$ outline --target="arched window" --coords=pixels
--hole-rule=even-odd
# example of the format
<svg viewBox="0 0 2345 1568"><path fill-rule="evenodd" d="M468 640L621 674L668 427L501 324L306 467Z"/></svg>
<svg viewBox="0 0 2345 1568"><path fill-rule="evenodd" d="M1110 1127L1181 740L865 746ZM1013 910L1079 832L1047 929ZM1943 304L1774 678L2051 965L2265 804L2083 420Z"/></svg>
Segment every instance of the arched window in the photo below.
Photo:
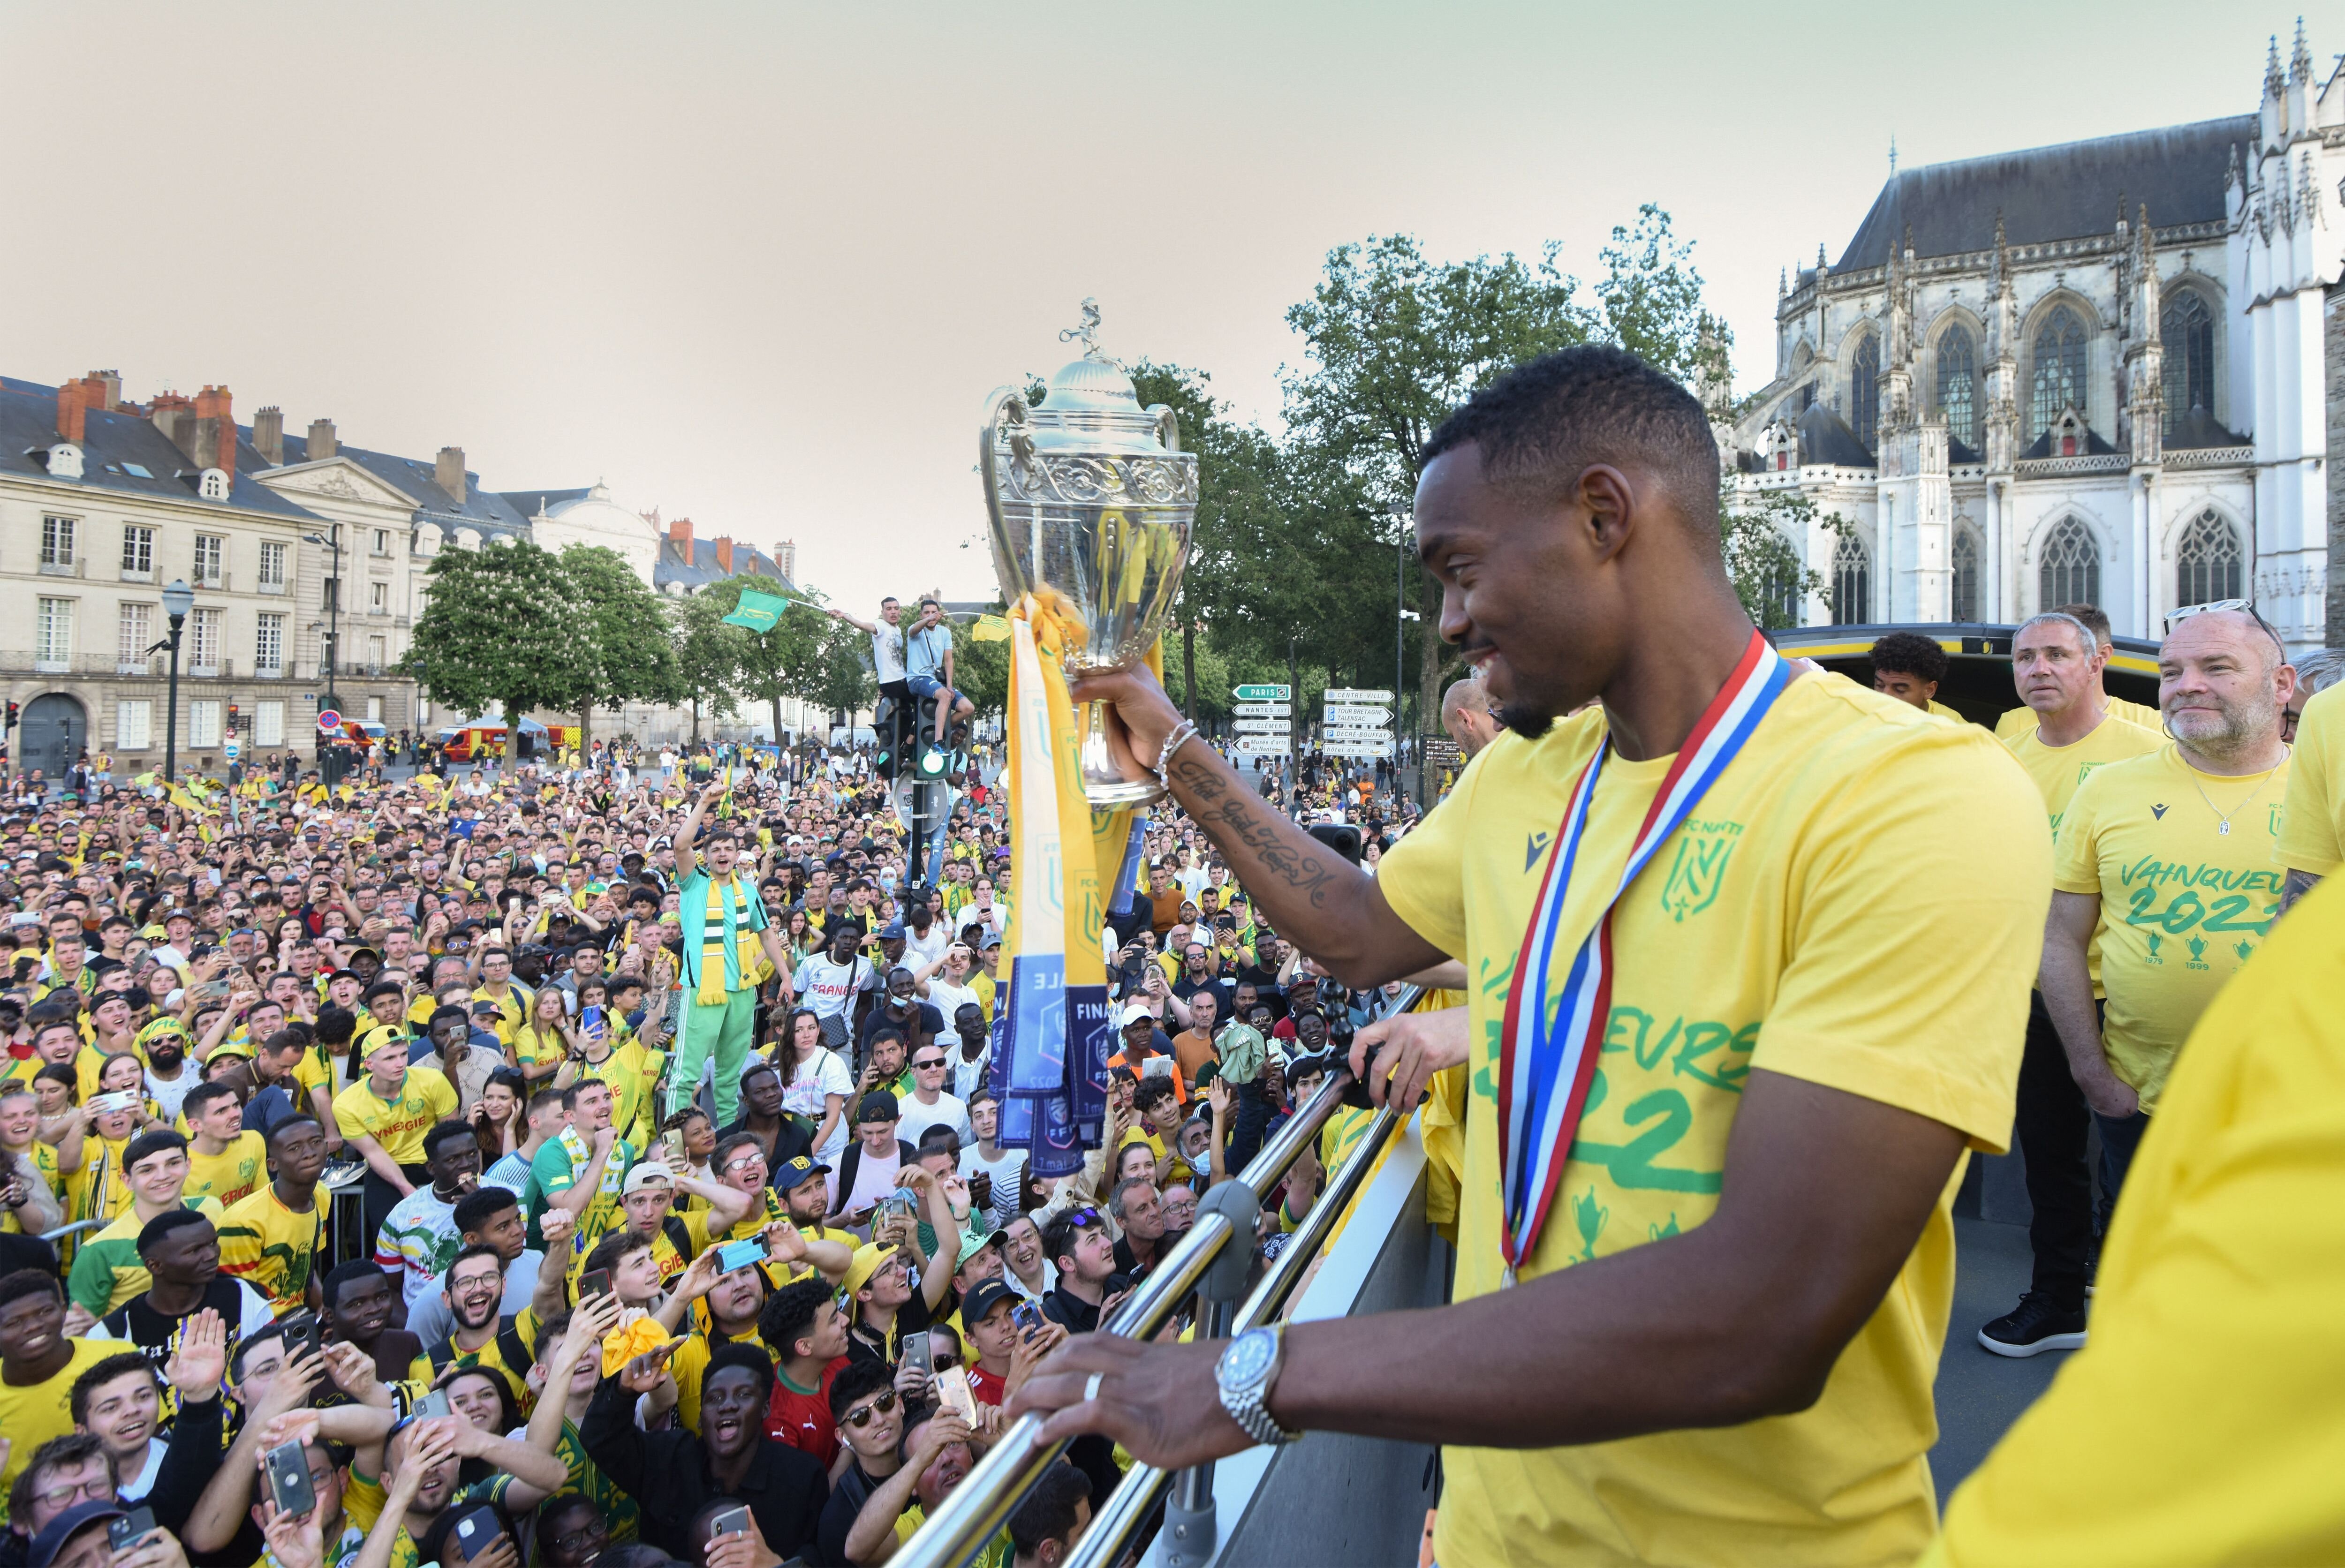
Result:
<svg viewBox="0 0 2345 1568"><path fill-rule="evenodd" d="M2029 437L2040 434L2066 409L2074 405L2081 413L2086 411L2086 332L2084 325L2072 309L2065 305L2056 308L2035 335L2031 388Z"/></svg>
<svg viewBox="0 0 2345 1568"><path fill-rule="evenodd" d="M2178 422L2195 406L2205 409L2210 418L2214 410L2213 317L2203 298L2197 292L2182 288L2167 297L2161 312L2160 331L2162 345L2164 420L2165 432L2171 436Z"/></svg>
<svg viewBox="0 0 2345 1568"><path fill-rule="evenodd" d="M1976 359L1973 339L1965 328L1954 325L1940 336L1937 345L1937 408L1951 438L1974 450L1980 447Z"/></svg>
<svg viewBox="0 0 2345 1568"><path fill-rule="evenodd" d="M1850 425L1861 442L1869 450L1877 446L1879 389L1879 338L1867 332L1852 357L1850 381Z"/></svg>
<svg viewBox="0 0 2345 1568"><path fill-rule="evenodd" d="M2245 553L2238 529L2210 508L2188 524L2178 542L2176 557L2176 604L2180 607L2242 597Z"/></svg>
<svg viewBox="0 0 2345 1568"><path fill-rule="evenodd" d="M2046 537L2040 558L2039 607L2049 607L2067 603L2100 604L2100 564L2096 544L2085 524L2072 517L2062 520Z"/></svg>
<svg viewBox="0 0 2345 1568"><path fill-rule="evenodd" d="M1831 589L1831 613L1832 624L1862 624L1870 619L1869 551L1863 542L1853 534L1843 534L1838 541L1833 551Z"/></svg>
<svg viewBox="0 0 2345 1568"><path fill-rule="evenodd" d="M1956 529L1952 548L1951 619L1955 622L1977 622L1980 618L1979 581L1980 551L1976 535L1968 529Z"/></svg>

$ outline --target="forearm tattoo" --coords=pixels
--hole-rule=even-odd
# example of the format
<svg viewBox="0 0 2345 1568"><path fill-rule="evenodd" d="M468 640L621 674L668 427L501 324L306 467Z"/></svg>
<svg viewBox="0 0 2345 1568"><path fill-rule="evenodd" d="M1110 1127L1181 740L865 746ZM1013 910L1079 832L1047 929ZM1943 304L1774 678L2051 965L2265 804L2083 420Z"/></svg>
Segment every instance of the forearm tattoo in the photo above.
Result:
<svg viewBox="0 0 2345 1568"><path fill-rule="evenodd" d="M1213 764L1201 756L1176 757L1167 775L1194 818L1233 860L1241 850L1250 854L1264 879L1275 879L1307 899L1313 908L1325 907L1328 892L1337 884L1337 869L1319 855L1282 841L1278 826L1252 809L1244 792L1230 790ZM1237 871L1240 883L1254 882L1244 871ZM1306 837L1305 842L1316 847L1319 841Z"/></svg>
<svg viewBox="0 0 2345 1568"><path fill-rule="evenodd" d="M2279 913L2284 915L2312 890L2322 879L2320 875L2303 870L2291 868L2286 872L2282 885Z"/></svg>

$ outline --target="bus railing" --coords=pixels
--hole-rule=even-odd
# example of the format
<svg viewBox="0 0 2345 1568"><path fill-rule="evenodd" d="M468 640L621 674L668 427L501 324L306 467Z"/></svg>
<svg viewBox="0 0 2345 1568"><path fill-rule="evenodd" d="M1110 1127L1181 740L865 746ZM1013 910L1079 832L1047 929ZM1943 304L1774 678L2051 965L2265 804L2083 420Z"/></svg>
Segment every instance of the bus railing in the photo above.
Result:
<svg viewBox="0 0 2345 1568"><path fill-rule="evenodd" d="M1223 1338L1276 1318L1403 1119L1386 1106L1315 1201L1311 1213L1258 1281L1252 1280L1254 1241L1262 1194L1279 1182L1344 1102L1355 1081L1347 1070L1338 1070L1282 1126L1240 1176L1209 1188L1189 1234L1101 1326L1102 1332L1145 1339L1161 1330L1193 1290L1201 1299L1199 1339ZM893 1568L966 1568L1001 1529L1068 1443L1037 1444L1041 1420L1025 1414L1010 1426L891 1562ZM1162 1536L1167 1568L1194 1568L1209 1560L1217 1545L1210 1462L1175 1474L1135 1463L1084 1533L1071 1563L1091 1568L1117 1561L1170 1487ZM1386 1017L1412 1010L1423 991L1404 987Z"/></svg>

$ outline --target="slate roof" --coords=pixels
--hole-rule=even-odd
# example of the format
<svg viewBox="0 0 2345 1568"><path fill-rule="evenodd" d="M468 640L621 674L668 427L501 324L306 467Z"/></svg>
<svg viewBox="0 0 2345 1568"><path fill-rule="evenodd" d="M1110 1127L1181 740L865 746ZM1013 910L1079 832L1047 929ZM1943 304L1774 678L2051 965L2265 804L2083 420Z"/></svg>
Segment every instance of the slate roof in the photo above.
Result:
<svg viewBox="0 0 2345 1568"><path fill-rule="evenodd" d="M2045 459L2055 455L2052 449L2053 431L2048 427L2018 456L2023 460ZM2087 425L2086 430L2086 451L2079 455L2095 456L2114 455L2117 450Z"/></svg>
<svg viewBox="0 0 2345 1568"><path fill-rule="evenodd" d="M470 526L483 534L527 535L527 521L502 495L480 489L476 474L467 471L467 493L461 504L437 483L435 463L356 447L338 440L335 456L347 459L419 501L416 521L435 521L445 533L460 526ZM285 460L288 465L310 462L308 438L288 432L284 437Z"/></svg>
<svg viewBox="0 0 2345 1568"><path fill-rule="evenodd" d="M2161 443L2167 449L2188 450L2243 446L2250 444L2249 438L2232 431L2218 423L2202 405L2195 404L2187 414L2176 421L2174 430Z"/></svg>
<svg viewBox="0 0 2345 1568"><path fill-rule="evenodd" d="M2009 243L2021 245L2111 234L2121 209L2129 222L2145 203L2154 228L2219 220L2226 217L2224 179L2232 146L2255 141L2259 116L2249 115L1900 170L1890 178L1833 268L1838 271L1884 266L1910 223L1917 258L1991 249L1997 211L2002 213Z"/></svg>
<svg viewBox="0 0 2345 1568"><path fill-rule="evenodd" d="M591 495L593 486L554 490L529 490L498 492L509 506L524 520L534 518L542 511L548 511L572 501L584 499Z"/></svg>
<svg viewBox="0 0 2345 1568"><path fill-rule="evenodd" d="M83 476L76 481L48 474L42 454L56 442L56 388L0 376L0 474L33 475L98 490L186 500L195 499L198 470L193 461L145 416L88 410L85 418ZM321 521L314 513L254 481L253 475L267 466L247 442L240 440L229 505L309 524ZM146 479L127 470L134 463L147 470Z"/></svg>
<svg viewBox="0 0 2345 1568"><path fill-rule="evenodd" d="M1867 469L1877 466L1876 455L1863 444L1850 426L1825 404L1818 402L1802 413L1798 421L1801 460L1803 464L1830 464Z"/></svg>
<svg viewBox="0 0 2345 1568"><path fill-rule="evenodd" d="M786 588L794 587L770 556L738 540L734 544L734 572L727 574L718 564L715 540L694 538L688 546L663 534L655 568L655 585L664 589L674 582L691 592L726 580L729 575L754 574L771 579Z"/></svg>

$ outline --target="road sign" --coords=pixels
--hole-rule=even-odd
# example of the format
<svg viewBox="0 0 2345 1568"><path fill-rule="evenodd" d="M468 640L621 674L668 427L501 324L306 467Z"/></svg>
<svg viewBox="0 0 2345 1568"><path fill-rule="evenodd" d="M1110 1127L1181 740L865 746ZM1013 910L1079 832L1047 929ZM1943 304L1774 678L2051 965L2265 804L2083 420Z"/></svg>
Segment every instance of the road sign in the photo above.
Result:
<svg viewBox="0 0 2345 1568"><path fill-rule="evenodd" d="M1240 735L1234 743L1234 750L1241 754L1255 756L1285 756L1289 751L1289 743L1285 737L1260 735Z"/></svg>
<svg viewBox="0 0 2345 1568"><path fill-rule="evenodd" d="M1384 707L1330 704L1324 712L1323 722L1329 726L1383 728L1390 726L1391 709Z"/></svg>
<svg viewBox="0 0 2345 1568"><path fill-rule="evenodd" d="M1292 722L1284 719L1249 719L1233 720L1233 726L1239 734L1266 734L1285 735L1292 733Z"/></svg>
<svg viewBox="0 0 2345 1568"><path fill-rule="evenodd" d="M223 753L226 760L232 762L237 761L240 754L240 743L233 736L223 741Z"/></svg>
<svg viewBox="0 0 2345 1568"><path fill-rule="evenodd" d="M1241 701L1283 702L1291 701L1293 693L1291 685L1284 683L1258 683L1241 685L1234 688L1234 696Z"/></svg>
<svg viewBox="0 0 2345 1568"><path fill-rule="evenodd" d="M1284 702L1236 703L1233 711L1238 718L1287 718L1292 716L1292 704Z"/></svg>
<svg viewBox="0 0 2345 1568"><path fill-rule="evenodd" d="M1425 763L1439 766L1457 766L1462 761L1462 752L1457 743L1446 735L1423 737L1422 753Z"/></svg>
<svg viewBox="0 0 2345 1568"><path fill-rule="evenodd" d="M320 710L317 715L317 723L320 733L330 733L340 729L342 723L342 718L337 710L328 708Z"/></svg>
<svg viewBox="0 0 2345 1568"><path fill-rule="evenodd" d="M1338 741L1330 740L1320 748L1329 755L1352 757L1389 758L1395 754L1393 741L1388 736L1376 740L1364 739Z"/></svg>
<svg viewBox="0 0 2345 1568"><path fill-rule="evenodd" d="M1337 744L1365 743L1391 743L1393 737L1389 731L1358 728L1329 728L1323 733L1323 745L1331 751Z"/></svg>
<svg viewBox="0 0 2345 1568"><path fill-rule="evenodd" d="M1376 703L1390 704L1394 699L1394 693L1387 689L1328 689L1323 694L1325 702L1335 704L1350 703Z"/></svg>

